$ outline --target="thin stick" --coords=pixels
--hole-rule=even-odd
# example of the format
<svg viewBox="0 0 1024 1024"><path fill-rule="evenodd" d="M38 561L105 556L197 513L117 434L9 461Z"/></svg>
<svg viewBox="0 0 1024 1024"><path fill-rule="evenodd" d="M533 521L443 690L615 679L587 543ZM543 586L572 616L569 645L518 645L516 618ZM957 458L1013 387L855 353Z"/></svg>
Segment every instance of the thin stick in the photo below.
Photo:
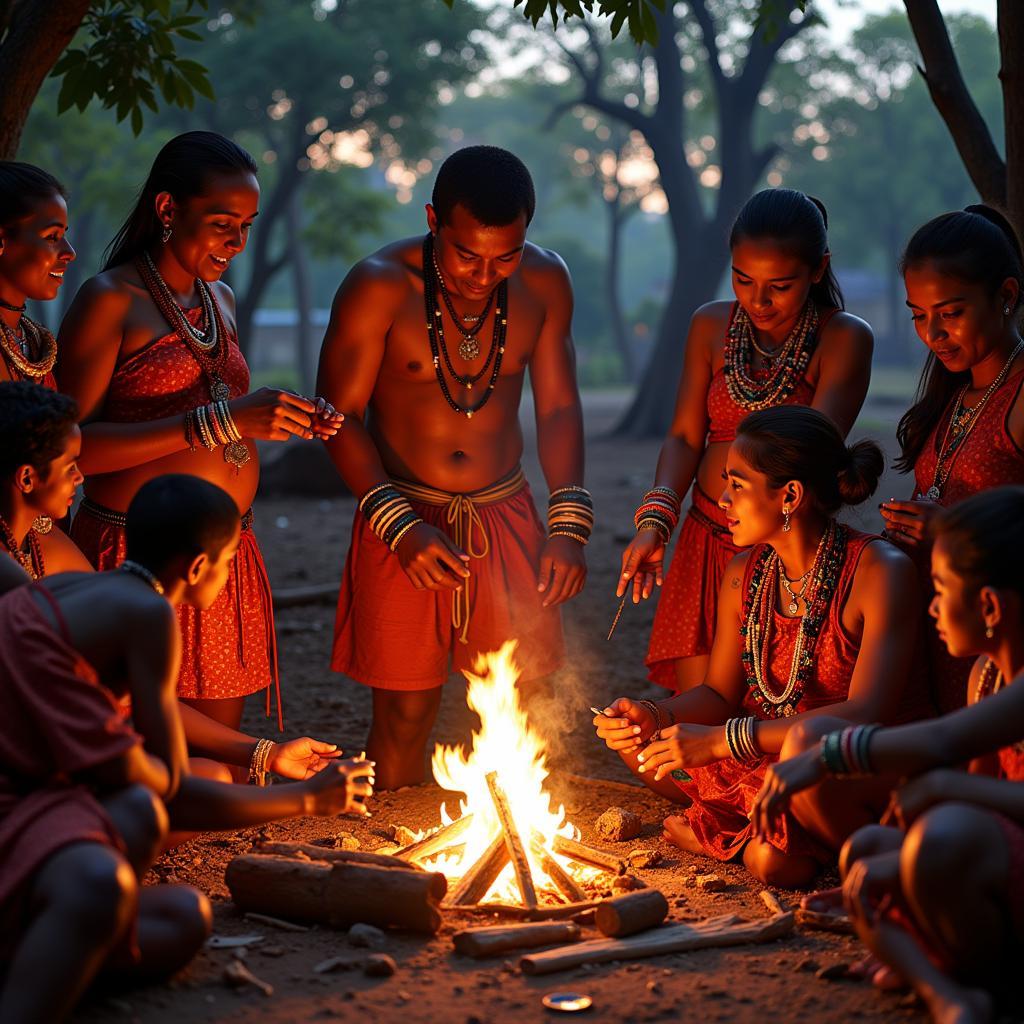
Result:
<svg viewBox="0 0 1024 1024"><path fill-rule="evenodd" d="M605 640L610 641L616 628L623 611L628 596L624 595L621 600Z"/></svg>
<svg viewBox="0 0 1024 1024"><path fill-rule="evenodd" d="M787 909L774 894L767 890L760 891L760 898L768 910L773 915L779 915L787 912Z"/></svg>
<svg viewBox="0 0 1024 1024"><path fill-rule="evenodd" d="M508 862L508 854L504 834L499 832L484 852L463 877L446 903L453 906L461 906L477 904L484 896Z"/></svg>
<svg viewBox="0 0 1024 1024"><path fill-rule="evenodd" d="M584 891L568 873L544 847L543 839L538 833L533 832L531 847L542 869L549 877L555 886L568 902L573 903L586 901L586 895Z"/></svg>
<svg viewBox="0 0 1024 1024"><path fill-rule="evenodd" d="M556 836L552 843L553 852L618 875L624 874L626 870L625 862L614 854L593 848L571 839L560 836Z"/></svg>
<svg viewBox="0 0 1024 1024"><path fill-rule="evenodd" d="M574 919L579 915L592 910L599 905L597 901L588 901L579 903L542 905L532 909L510 904L494 903L452 906L445 907L450 911L518 920L530 921Z"/></svg>
<svg viewBox="0 0 1024 1024"><path fill-rule="evenodd" d="M469 828L472 823L473 815L467 814L461 818L441 828L420 840L397 851L393 856L404 861L409 861L426 858L448 847L456 844Z"/></svg>
<svg viewBox="0 0 1024 1024"><path fill-rule="evenodd" d="M453 935L453 945L457 952L476 958L498 955L512 950L534 948L578 941L581 935L580 927L572 922L550 923L520 923L460 930Z"/></svg>
<svg viewBox="0 0 1024 1024"><path fill-rule="evenodd" d="M261 924L265 924L283 931L298 932L306 932L310 931L310 927L281 919L273 916L255 912L248 912L244 914L245 918Z"/></svg>
<svg viewBox="0 0 1024 1024"><path fill-rule="evenodd" d="M527 856L524 847L509 806L507 797L497 778L497 771L490 771L485 777L496 812L500 821L510 859L515 873L523 904L528 908L537 908L538 901Z"/></svg>

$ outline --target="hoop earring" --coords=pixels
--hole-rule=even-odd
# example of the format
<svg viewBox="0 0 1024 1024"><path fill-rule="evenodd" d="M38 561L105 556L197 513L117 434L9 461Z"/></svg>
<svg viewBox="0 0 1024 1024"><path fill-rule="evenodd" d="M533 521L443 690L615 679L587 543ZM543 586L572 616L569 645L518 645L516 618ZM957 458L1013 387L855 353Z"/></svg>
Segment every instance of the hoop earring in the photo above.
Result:
<svg viewBox="0 0 1024 1024"><path fill-rule="evenodd" d="M790 532L791 528L790 518L791 520L791 511L788 506L783 506L783 526L782 528L783 532Z"/></svg>
<svg viewBox="0 0 1024 1024"><path fill-rule="evenodd" d="M161 243L166 244L172 236L172 228L170 222L164 224L164 228L161 237Z"/></svg>

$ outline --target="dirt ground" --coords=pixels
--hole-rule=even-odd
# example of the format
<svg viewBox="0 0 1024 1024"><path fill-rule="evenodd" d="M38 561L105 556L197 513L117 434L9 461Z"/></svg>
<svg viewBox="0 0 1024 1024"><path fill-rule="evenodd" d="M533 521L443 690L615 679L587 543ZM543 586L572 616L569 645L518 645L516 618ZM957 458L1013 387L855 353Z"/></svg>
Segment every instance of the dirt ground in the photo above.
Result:
<svg viewBox="0 0 1024 1024"><path fill-rule="evenodd" d="M386 825L430 826L445 795L434 785L382 795L373 802L372 821L299 819L235 834L216 834L176 849L159 863L154 875L196 884L213 899L216 935L260 934L264 939L244 953L248 968L275 988L269 999L253 989L230 990L221 977L236 950L208 948L172 983L90 1002L75 1016L77 1021L250 1022L255 1016L264 1024L328 1020L387 1022L522 1022L546 1019L540 996L551 991L577 991L592 996L594 1020L808 1021L921 1021L925 1015L899 995L880 995L863 983L818 979L818 969L857 958L853 939L810 931L770 944L666 956L530 978L502 961L473 961L452 953L451 933L481 918L451 915L432 939L389 933L386 950L399 964L393 978L368 979L359 971L314 973L314 964L349 950L344 933L321 929L298 933L278 930L244 919L233 906L222 881L225 864L259 835L310 841L344 832L354 833L365 850L387 845ZM658 445L607 440L602 436L622 405L619 395L592 395L587 397L588 483L594 493L598 522L588 553L590 573L585 592L563 613L570 660L557 679L557 702L530 710L535 725L550 742L550 792L594 846L594 821L610 805L628 806L643 817L644 835L620 847L623 854L637 847L662 850L662 864L636 873L668 895L673 921L729 912L755 918L766 916L757 885L741 867L713 863L663 846L659 827L669 805L629 781L626 771L593 736L588 708L622 695L655 695L644 679L642 661L654 606L627 607L613 641L604 639L617 603L612 595L620 551L631 530L631 511L652 474ZM278 611L287 735L314 735L358 752L364 741L370 713L369 691L329 671L334 604L322 603ZM256 526L275 589L338 581L355 504L351 499L264 499L258 500ZM447 742L467 740L474 721L465 705L465 684L455 678L447 685L434 739ZM717 871L729 884L722 893L700 893L692 883L697 871ZM883 404L868 409L863 420L872 433L892 423L893 411ZM270 734L271 727L252 700L245 727L257 734ZM544 493L536 459L524 463L537 492ZM878 525L873 512L855 521L869 527ZM907 490L900 480L890 493Z"/></svg>

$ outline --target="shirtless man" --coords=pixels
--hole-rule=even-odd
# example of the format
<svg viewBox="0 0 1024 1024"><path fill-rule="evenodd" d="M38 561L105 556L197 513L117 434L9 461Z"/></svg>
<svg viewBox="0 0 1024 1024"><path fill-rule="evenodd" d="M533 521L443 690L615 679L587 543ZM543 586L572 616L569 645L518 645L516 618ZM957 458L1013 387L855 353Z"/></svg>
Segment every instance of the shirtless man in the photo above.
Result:
<svg viewBox="0 0 1024 1024"><path fill-rule="evenodd" d="M377 786L391 788L423 781L425 749L450 668L470 668L477 656L515 637L523 681L538 680L558 667L564 652L558 606L580 592L586 576L583 551L593 519L589 496L582 488L584 463L582 420L571 337L572 295L569 273L558 255L525 241L536 200L528 170L514 155L494 147L476 146L456 152L441 166L426 213L429 235L391 243L354 267L337 292L321 356L318 390L346 417L346 428L327 448L345 483L360 500L339 599L332 668L375 690L367 753L378 765ZM534 395L540 461L553 499L546 538L519 466L524 444L517 416L527 367Z"/></svg>

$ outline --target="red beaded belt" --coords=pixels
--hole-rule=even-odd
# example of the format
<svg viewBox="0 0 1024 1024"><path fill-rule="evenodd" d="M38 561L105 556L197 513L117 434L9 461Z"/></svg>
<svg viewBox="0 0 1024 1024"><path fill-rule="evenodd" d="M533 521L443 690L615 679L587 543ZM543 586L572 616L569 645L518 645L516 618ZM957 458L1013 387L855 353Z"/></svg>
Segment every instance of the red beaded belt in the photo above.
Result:
<svg viewBox="0 0 1024 1024"><path fill-rule="evenodd" d="M92 501L85 497L80 504L80 510L95 518L123 529L126 525L126 514L106 507ZM252 506L241 515L241 529L249 530L253 527L254 515Z"/></svg>

